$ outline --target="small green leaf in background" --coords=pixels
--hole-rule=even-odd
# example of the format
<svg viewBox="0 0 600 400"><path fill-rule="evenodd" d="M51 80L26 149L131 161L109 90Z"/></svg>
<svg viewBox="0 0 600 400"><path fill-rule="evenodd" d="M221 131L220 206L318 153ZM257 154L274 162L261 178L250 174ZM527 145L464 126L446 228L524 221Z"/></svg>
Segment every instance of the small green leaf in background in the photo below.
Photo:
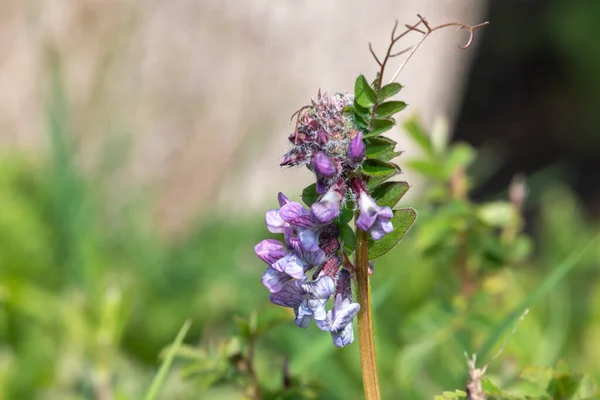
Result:
<svg viewBox="0 0 600 400"><path fill-rule="evenodd" d="M469 166L474 160L476 156L475 149L471 145L464 143L457 143L452 146L446 159L444 167L446 173L448 177L458 169L465 168Z"/></svg>
<svg viewBox="0 0 600 400"><path fill-rule="evenodd" d="M340 230L340 236L343 241L345 251L348 256L354 251L355 247L355 234L352 228L348 224L347 224L337 226Z"/></svg>
<svg viewBox="0 0 600 400"><path fill-rule="evenodd" d="M406 163L407 167L414 170L427 177L438 179L446 179L446 176L440 167L438 163L432 160L414 159L416 160L411 160Z"/></svg>
<svg viewBox="0 0 600 400"><path fill-rule="evenodd" d="M391 129L395 125L395 120L390 118L391 119L383 119L373 118L371 121L371 129L367 136L369 137L376 136Z"/></svg>
<svg viewBox="0 0 600 400"><path fill-rule="evenodd" d="M376 241L369 239L369 248L368 252L369 256L369 260L373 260L385 254L395 247L408 231L415 221L418 213L412 208L403 208L405 209L394 210L394 215L391 220L394 227L394 231L388 234L380 240Z"/></svg>
<svg viewBox="0 0 600 400"><path fill-rule="evenodd" d="M479 207L477 211L477 215L481 221L490 226L494 227L503 228L507 226L517 218L516 212L512 204L504 201L498 201L496 202L492 202L486 203Z"/></svg>
<svg viewBox="0 0 600 400"><path fill-rule="evenodd" d="M380 185L371 192L372 196L376 201L378 205L383 207L386 206L393 208L409 189L409 186L407 182L385 182Z"/></svg>
<svg viewBox="0 0 600 400"><path fill-rule="evenodd" d="M318 200L319 196L316 191L316 184L312 184L308 186L303 190L301 197L305 204L310 207L310 206Z"/></svg>
<svg viewBox="0 0 600 400"><path fill-rule="evenodd" d="M579 388L583 375L581 374L563 374L553 378L548 385L547 393L554 399L557 400L568 400L573 398L577 392Z"/></svg>
<svg viewBox="0 0 600 400"><path fill-rule="evenodd" d="M404 124L404 128L409 135L412 139L427 155L431 156L434 154L432 142L425 132L418 120L414 117L410 117Z"/></svg>
<svg viewBox="0 0 600 400"><path fill-rule="evenodd" d="M166 378L171 365L175 356L183 342L184 339L191 325L191 320L187 320L183 325L176 337L160 367L159 370L154 378L150 387L145 397L145 400L152 400L157 398L158 393Z"/></svg>
<svg viewBox="0 0 600 400"><path fill-rule="evenodd" d="M390 102L385 102L378 105L375 111L375 115L380 118L386 118L391 116L401 111L407 107L406 103L402 101L388 101Z"/></svg>
<svg viewBox="0 0 600 400"><path fill-rule="evenodd" d="M394 82L392 82L382 87L379 93L379 100L381 101L393 96L399 92L402 88L402 85L398 83Z"/></svg>
<svg viewBox="0 0 600 400"><path fill-rule="evenodd" d="M384 137L381 136L377 137L370 137L365 139L366 145L366 154L367 158L375 158L379 156L394 150L397 143L391 139Z"/></svg>
<svg viewBox="0 0 600 400"><path fill-rule="evenodd" d="M401 172L400 168L396 165L392 163L382 161L375 159L366 159L363 163L362 168L364 173L371 176L387 176L399 173Z"/></svg>
<svg viewBox="0 0 600 400"><path fill-rule="evenodd" d="M355 98L357 103L361 106L367 108L373 105L377 102L377 95L375 91L371 88L366 79L363 75L359 75L355 82Z"/></svg>

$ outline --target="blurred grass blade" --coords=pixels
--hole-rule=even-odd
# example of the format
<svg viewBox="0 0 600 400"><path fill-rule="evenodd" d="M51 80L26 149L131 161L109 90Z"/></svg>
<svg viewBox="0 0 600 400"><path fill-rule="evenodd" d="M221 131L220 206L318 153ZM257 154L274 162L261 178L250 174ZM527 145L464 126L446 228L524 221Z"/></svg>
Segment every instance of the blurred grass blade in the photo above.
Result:
<svg viewBox="0 0 600 400"><path fill-rule="evenodd" d="M488 339L479 353L478 358L482 360L486 360L493 347L499 339L510 327L514 325L519 317L523 314L526 309L531 307L545 296L559 283L592 247L596 243L598 238L594 237L584 248L576 252L573 252L556 267L545 279L541 284L526 297L518 307L514 310L496 327L492 331Z"/></svg>
<svg viewBox="0 0 600 400"><path fill-rule="evenodd" d="M177 353L191 325L191 320L188 319L183 325L176 337L158 371L152 382L150 388L145 396L145 400L154 400L165 380L176 353Z"/></svg>

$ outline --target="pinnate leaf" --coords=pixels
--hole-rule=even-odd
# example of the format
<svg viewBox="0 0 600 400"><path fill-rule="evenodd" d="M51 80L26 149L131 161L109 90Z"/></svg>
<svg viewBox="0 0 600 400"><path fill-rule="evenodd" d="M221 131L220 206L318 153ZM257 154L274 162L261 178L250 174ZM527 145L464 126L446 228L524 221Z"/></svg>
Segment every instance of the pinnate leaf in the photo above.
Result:
<svg viewBox="0 0 600 400"><path fill-rule="evenodd" d="M366 159L362 165L363 173L372 176L390 176L401 172L400 168L395 164L375 159Z"/></svg>
<svg viewBox="0 0 600 400"><path fill-rule="evenodd" d="M408 231L415 221L418 213L412 208L403 208L405 209L393 210L394 215L391 220L394 227L394 231L388 234L378 241L374 241L369 237L369 248L368 250L369 260L373 260L385 254L398 244Z"/></svg>
<svg viewBox="0 0 600 400"><path fill-rule="evenodd" d="M304 189L301 196L305 204L310 207L310 206L318 200L319 196L316 191L316 184L311 184Z"/></svg>
<svg viewBox="0 0 600 400"><path fill-rule="evenodd" d="M391 116L397 113L407 107L406 103L402 101L388 101L390 102L385 102L378 105L375 111L375 115L380 118L386 118Z"/></svg>
<svg viewBox="0 0 600 400"><path fill-rule="evenodd" d="M396 94L402 89L402 85L398 83L394 82L392 82L382 87L379 93L379 100L384 100L395 95Z"/></svg>
<svg viewBox="0 0 600 400"><path fill-rule="evenodd" d="M375 91L371 87L368 83L364 75L359 75L355 82L355 98L357 103L361 106L367 108L373 105L377 102L377 95Z"/></svg>
<svg viewBox="0 0 600 400"><path fill-rule="evenodd" d="M372 196L376 201L379 206L388 206L392 208L396 205L401 198L405 195L409 188L408 182L385 182L375 188L371 193Z"/></svg>

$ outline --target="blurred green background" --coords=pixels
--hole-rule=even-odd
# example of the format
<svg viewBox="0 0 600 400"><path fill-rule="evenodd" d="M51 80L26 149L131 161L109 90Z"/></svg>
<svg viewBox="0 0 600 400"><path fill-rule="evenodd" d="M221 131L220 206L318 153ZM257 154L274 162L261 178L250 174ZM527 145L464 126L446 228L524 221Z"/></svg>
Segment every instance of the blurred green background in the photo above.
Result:
<svg viewBox="0 0 600 400"><path fill-rule="evenodd" d="M463 352L478 353L495 333L501 333L480 362L488 361L510 333L513 324L499 332L498 327L540 286L561 271L568 272L535 302L503 352L489 367L489 378L505 389L529 394L532 390L518 378L528 366L552 367L560 360L600 383L600 248L597 243L600 188L597 172L600 162L599 76L600 68L600 4L596 1L491 1L484 17L491 20L477 49L451 135L477 146L479 153L467 171L476 203L465 202L473 213L480 203L506 199L511 178L525 171L530 194L523 210L526 239L521 257L474 255L474 263L486 270L476 278L474 294L453 266L454 237L469 221L468 212L440 199L454 174L424 173L415 183L421 196L402 201L421 212L416 224L401 244L377 263L372 281L381 383L384 399L426 399L444 390L463 389L467 372ZM190 210L185 177L173 195L168 185L122 183L122 175L137 150L127 122L127 111L120 110L114 120L93 113L112 109L100 100L90 99L86 106L95 112L83 117L64 81L71 73L71 64L51 42L41 48L40 74L44 89L34 101L41 117L34 139L42 148L5 144L0 151L0 399L142 399L160 363L162 350L172 341L187 317L193 321L185 343L198 348L213 348L234 334L234 316L248 317L254 309L261 315L281 312L268 303L268 293L259 281L265 266L253 255L253 246L267 235L261 211L243 212L245 193L237 193L238 209L214 214L206 205L216 200L211 191L203 192L203 206L194 207L171 229L168 211L178 215L179 199ZM297 329L290 317L259 338L256 352L257 372L268 388L278 386L287 359L291 374L319 382L326 399L361 399L362 391L357 345L338 350L313 324L306 330ZM208 389L196 375L184 379L180 373L184 362L176 360L158 399L233 399L241 396L230 384ZM111 40L102 80L115 77L109 57L119 57L119 39ZM495 238L504 225L491 223L483 238ZM244 149L228 167L244 169ZM206 169L198 172L194 186L210 179ZM82 130L86 126L107 130L93 137ZM419 155L407 152L397 162L402 166ZM270 122L259 121L247 130L253 133ZM35 2L29 2L28 16L36 15ZM202 116L211 114L210 103L205 105ZM263 209L275 207L275 192L272 199ZM300 183L292 197L298 197L303 187Z"/></svg>

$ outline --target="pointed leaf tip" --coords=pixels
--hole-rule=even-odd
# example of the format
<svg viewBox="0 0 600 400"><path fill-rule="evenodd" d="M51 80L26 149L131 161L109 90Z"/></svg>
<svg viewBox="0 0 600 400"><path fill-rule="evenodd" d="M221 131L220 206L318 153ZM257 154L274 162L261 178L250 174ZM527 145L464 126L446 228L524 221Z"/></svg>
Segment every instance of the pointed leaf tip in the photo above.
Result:
<svg viewBox="0 0 600 400"><path fill-rule="evenodd" d="M358 104L363 107L367 108L373 105L377 102L377 95L375 91L371 87L368 83L364 75L359 75L355 82L355 99Z"/></svg>
<svg viewBox="0 0 600 400"><path fill-rule="evenodd" d="M394 215L391 220L394 230L378 241L369 240L369 248L368 250L369 260L373 260L385 254L395 247L408 231L416 220L417 212L412 208L403 208L405 209L393 210Z"/></svg>

